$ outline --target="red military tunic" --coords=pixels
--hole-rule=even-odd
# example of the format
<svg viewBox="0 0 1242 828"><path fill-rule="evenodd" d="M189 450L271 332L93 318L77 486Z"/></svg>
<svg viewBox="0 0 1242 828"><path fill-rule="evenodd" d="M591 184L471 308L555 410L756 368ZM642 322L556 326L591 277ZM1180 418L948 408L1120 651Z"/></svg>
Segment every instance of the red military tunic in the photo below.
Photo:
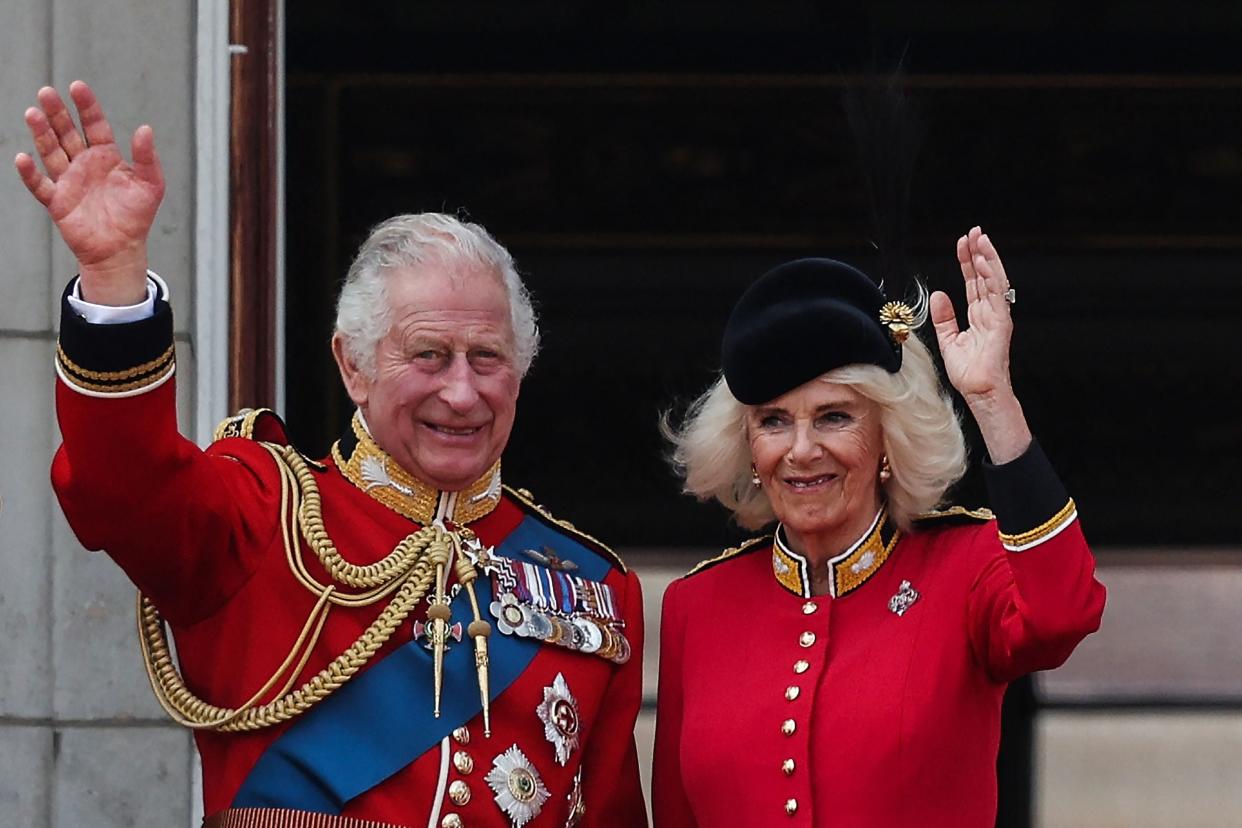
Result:
<svg viewBox="0 0 1242 828"><path fill-rule="evenodd" d="M786 545L780 532L726 553L670 585L664 597L653 797L656 828L777 825L864 828L905 825L992 828L996 811L996 765L1002 697L1008 682L1030 671L1057 667L1100 622L1105 596L1073 508L1036 445L1021 460L988 470L1003 533L987 513L956 509L917 524L913 532L899 533L882 513L870 533L831 561L833 594L811 597L809 563Z"/></svg>
<svg viewBox="0 0 1242 828"><path fill-rule="evenodd" d="M431 717L432 699L400 684L401 669L429 682L431 656L413 641L413 622L427 619L425 600L353 677L305 713L271 727L239 733L195 731L203 766L205 811L209 816L233 807L319 812L401 826L630 826L647 824L632 730L641 701L642 604L638 580L605 547L547 515L523 493L499 487L499 467L461 494L433 491L390 463L357 422L325 462L307 465L321 498L323 526L342 557L355 565L380 561L403 539L436 516L473 530L483 544L518 550L513 564L554 598L572 598L571 582L605 597L631 658L577 643L575 649L517 635L489 612L492 585L485 576L476 581L483 618L492 624L493 673L514 672L502 688L493 687L490 738L485 738L469 637L457 644L467 666L445 679L445 716ZM69 522L85 547L105 550L159 610L175 632L178 656L188 689L212 704L236 708L259 689L289 653L319 597L296 580L282 535L281 503L289 494L270 446L283 442L283 427L272 414L252 415L227 423L230 436L202 451L176 431L171 313L162 296L153 318L123 325L89 325L65 305L58 361L57 409L64 442L53 461L53 484ZM362 607L332 606L309 659L291 686L300 686L353 644L388 602ZM295 548L320 584L332 580L294 528ZM532 787L512 795L502 783L516 766ZM451 621L472 620L463 595ZM568 605L561 617L569 622L582 614ZM451 709L476 709L453 720ZM425 742L407 759L400 751ZM387 481L373 479L377 468L387 471Z"/></svg>

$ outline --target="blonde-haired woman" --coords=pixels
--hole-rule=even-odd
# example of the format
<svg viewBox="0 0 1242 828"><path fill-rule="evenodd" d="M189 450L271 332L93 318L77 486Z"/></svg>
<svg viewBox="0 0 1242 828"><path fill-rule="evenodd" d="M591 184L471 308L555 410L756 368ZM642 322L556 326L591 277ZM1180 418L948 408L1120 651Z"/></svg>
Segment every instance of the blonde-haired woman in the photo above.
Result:
<svg viewBox="0 0 1242 828"><path fill-rule="evenodd" d="M1105 598L1069 496L1031 435L1007 371L1014 294L990 239L976 227L958 241L958 258L966 285L969 328L960 330L949 297L935 293L928 304L948 375L977 422L990 456L984 470L995 513L955 507L932 512L966 469L962 430L926 347L913 334L927 310L888 301L864 273L832 259L805 259L781 265L758 280L740 299L727 324L722 351L723 376L693 405L681 427L670 431L687 492L723 503L743 526L756 529L776 523L774 530L702 564L670 586L664 600L654 785L656 828L753 825L874 826L992 826L996 808L995 766L1002 696L1008 682L1030 671L1058 666L1099 623Z"/></svg>

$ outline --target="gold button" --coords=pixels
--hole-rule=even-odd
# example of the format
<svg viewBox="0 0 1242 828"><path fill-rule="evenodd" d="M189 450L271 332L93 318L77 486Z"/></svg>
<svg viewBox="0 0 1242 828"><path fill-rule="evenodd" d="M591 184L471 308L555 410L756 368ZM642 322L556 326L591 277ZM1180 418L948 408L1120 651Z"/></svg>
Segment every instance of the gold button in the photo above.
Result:
<svg viewBox="0 0 1242 828"><path fill-rule="evenodd" d="M812 601L808 601L802 605L802 610L803 614L810 615L816 612L818 608L817 604Z"/></svg>
<svg viewBox="0 0 1242 828"><path fill-rule="evenodd" d="M785 811L787 815L792 816L796 814L798 807L797 799L790 799L785 802Z"/></svg>
<svg viewBox="0 0 1242 828"><path fill-rule="evenodd" d="M460 806L466 805L471 799L471 792L467 783L462 780L456 780L449 785L448 793L451 800L456 804Z"/></svg>
<svg viewBox="0 0 1242 828"><path fill-rule="evenodd" d="M796 729L796 722L792 719L787 719L782 723L781 730L784 735L788 736L792 736Z"/></svg>
<svg viewBox="0 0 1242 828"><path fill-rule="evenodd" d="M454 753L453 760L454 765L458 772L464 775L471 773L474 767L473 759L466 751L458 751Z"/></svg>
<svg viewBox="0 0 1242 828"><path fill-rule="evenodd" d="M800 696L800 687L790 685L785 692L785 698L789 701L794 701Z"/></svg>
<svg viewBox="0 0 1242 828"><path fill-rule="evenodd" d="M456 814L451 813L446 815L445 815L440 824L442 828L463 828L463 820Z"/></svg>
<svg viewBox="0 0 1242 828"><path fill-rule="evenodd" d="M810 665L806 660L798 660L793 667L795 674L803 674L809 669Z"/></svg>
<svg viewBox="0 0 1242 828"><path fill-rule="evenodd" d="M816 640L816 637L814 633L810 631L804 631L799 638L799 642L802 647L807 648L813 646Z"/></svg>
<svg viewBox="0 0 1242 828"><path fill-rule="evenodd" d="M782 764L782 771L787 776L792 776L795 769L795 761L791 758L787 758Z"/></svg>
<svg viewBox="0 0 1242 828"><path fill-rule="evenodd" d="M464 745L470 743L470 733L467 727L463 726L457 728L452 731L452 736L454 740L460 744Z"/></svg>

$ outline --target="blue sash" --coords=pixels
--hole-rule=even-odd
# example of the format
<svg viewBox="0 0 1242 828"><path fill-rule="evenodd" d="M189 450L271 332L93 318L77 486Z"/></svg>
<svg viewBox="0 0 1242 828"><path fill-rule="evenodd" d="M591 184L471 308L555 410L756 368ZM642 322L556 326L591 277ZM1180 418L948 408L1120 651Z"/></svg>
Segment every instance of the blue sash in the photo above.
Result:
<svg viewBox="0 0 1242 828"><path fill-rule="evenodd" d="M347 802L391 777L481 712L472 641L457 642L445 655L441 717L433 717L433 654L416 641L407 643L361 673L299 718L265 751L243 783L231 806L235 808L285 808L339 815ZM522 549L542 550L545 545L579 565L575 573L592 580L603 580L611 565L597 553L529 514L494 551L501 556L523 560ZM503 635L495 628L489 642L491 699L495 700L529 665L542 646L533 640ZM473 615L464 589L451 604L453 620L467 621ZM490 579L479 578L475 587L486 618L491 618L485 607L493 599Z"/></svg>

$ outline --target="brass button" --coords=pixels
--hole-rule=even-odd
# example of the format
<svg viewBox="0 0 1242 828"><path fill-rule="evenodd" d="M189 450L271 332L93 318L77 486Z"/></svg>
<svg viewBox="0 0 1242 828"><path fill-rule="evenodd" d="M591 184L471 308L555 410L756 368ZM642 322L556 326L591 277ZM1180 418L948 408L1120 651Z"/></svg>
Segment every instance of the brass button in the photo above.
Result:
<svg viewBox="0 0 1242 828"><path fill-rule="evenodd" d="M457 728L452 731L452 738L458 743L464 745L470 743L470 733L467 727L463 726Z"/></svg>
<svg viewBox="0 0 1242 828"><path fill-rule="evenodd" d="M787 815L792 816L796 814L798 807L797 799L790 799L785 802L785 811Z"/></svg>
<svg viewBox="0 0 1242 828"><path fill-rule="evenodd" d="M785 692L785 698L789 701L794 701L800 696L800 687L790 685Z"/></svg>
<svg viewBox="0 0 1242 828"><path fill-rule="evenodd" d="M470 774L474 767L473 759L466 751L458 751L454 753L453 760L454 765L458 772L464 775Z"/></svg>
<svg viewBox="0 0 1242 828"><path fill-rule="evenodd" d="M463 821L457 814L451 813L446 815L445 815L440 824L442 828L463 828Z"/></svg>
<svg viewBox="0 0 1242 828"><path fill-rule="evenodd" d="M471 800L471 792L467 783L462 780L456 780L449 785L448 792L450 799L456 804L460 806L466 805Z"/></svg>
<svg viewBox="0 0 1242 828"><path fill-rule="evenodd" d="M792 776L795 769L795 761L791 758L787 758L782 764L782 771L787 776Z"/></svg>
<svg viewBox="0 0 1242 828"><path fill-rule="evenodd" d="M795 674L803 674L809 669L810 665L806 660L798 660L793 667Z"/></svg>
<svg viewBox="0 0 1242 828"><path fill-rule="evenodd" d="M808 601L803 604L802 609L803 614L810 615L816 612L818 608L817 604L812 601Z"/></svg>
<svg viewBox="0 0 1242 828"><path fill-rule="evenodd" d="M816 640L816 635L810 631L804 631L799 638L799 643L803 648L808 648L814 645Z"/></svg>
<svg viewBox="0 0 1242 828"><path fill-rule="evenodd" d="M782 733L787 736L792 736L796 730L796 722L792 719L786 719L782 724L781 729Z"/></svg>

